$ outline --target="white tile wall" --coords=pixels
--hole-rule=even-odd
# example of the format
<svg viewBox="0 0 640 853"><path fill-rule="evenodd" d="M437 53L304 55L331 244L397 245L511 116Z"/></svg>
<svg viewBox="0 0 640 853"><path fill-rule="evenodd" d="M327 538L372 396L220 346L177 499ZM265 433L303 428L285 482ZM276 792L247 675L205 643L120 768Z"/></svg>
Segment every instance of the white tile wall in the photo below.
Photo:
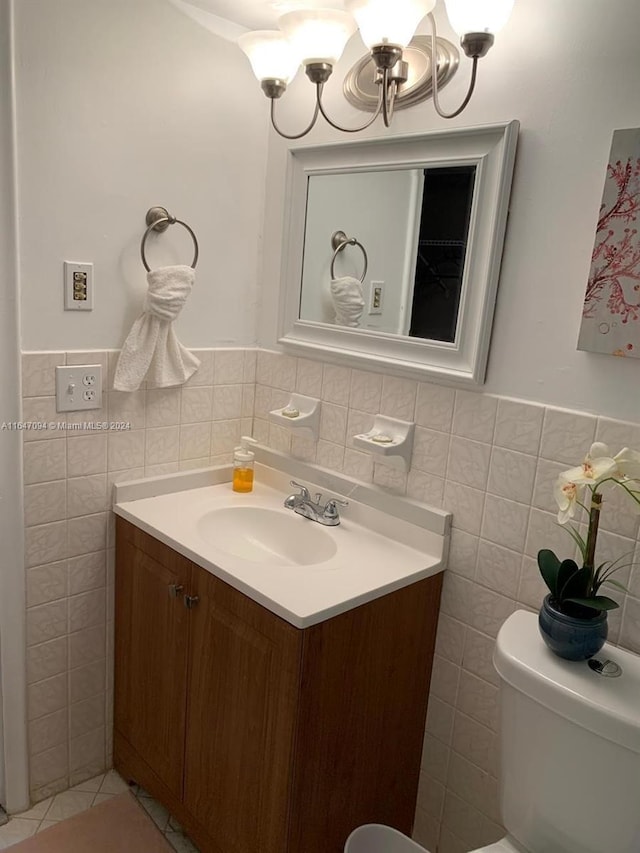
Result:
<svg viewBox="0 0 640 853"><path fill-rule="evenodd" d="M551 547L568 555L574 552L569 536L556 524L552 486L558 472L576 464L596 436L618 450L623 444L640 449L640 425L434 385L298 359L296 378L291 358L264 351L258 351L254 435L296 456L453 511L453 527L448 571L445 575L414 836L433 853L461 853L496 841L502 834L497 806L497 732L498 684L491 661L495 637L503 621L517 608L537 609L545 591L534 560L540 547ZM350 436L369 429L377 411L416 422L412 467L406 477L383 467L370 456L352 449ZM274 431L267 418L277 388L288 387L272 380L285 374L298 391L323 398L321 437L317 443ZM599 543L602 559L636 551L635 561L640 561L639 518L630 503L615 493L603 515ZM640 564L629 574L629 595L622 598L623 607L610 617L610 639L640 654Z"/></svg>
<svg viewBox="0 0 640 853"><path fill-rule="evenodd" d="M132 394L109 390L117 354L112 352L29 353L23 355L23 408L25 420L78 424L88 421L125 421L131 429L99 431L72 428L34 429L24 434L25 519L30 758L32 799L41 800L98 774L110 765L112 705L113 525L109 510L111 487L115 481L230 460L231 452L241 433L251 432L255 383L256 352L241 350L198 351L203 366L183 389L144 389ZM55 366L70 363L99 363L105 366L104 406L100 412L59 414L55 411Z"/></svg>
<svg viewBox="0 0 640 853"><path fill-rule="evenodd" d="M558 472L575 463L593 439L640 448L640 426L568 411L262 351L216 350L198 352L202 367L183 389L145 389L132 396L105 391L105 419L131 421L131 431L105 434L37 431L25 433L25 503L27 570L29 708L33 798L41 799L102 771L109 762L112 689L113 527L106 512L112 483L119 480L227 461L241 433L248 433L283 452L454 512L449 568L444 585L431 696L425 735L415 837L433 853L457 853L493 842L502 835L497 807L497 681L491 662L494 639L504 619L518 607L536 608L545 592L534 560L540 546L569 554L573 550L567 534L556 524L551 486ZM102 361L113 376L116 353L32 353L24 355L24 417L31 420L70 420L55 413L51 375L56 364ZM352 446L351 435L368 430L378 411L416 422L413 458L408 476L388 468ZM640 564L639 516L616 494L603 514L600 542L603 558L632 552ZM315 443L268 422L267 411L285 404L291 390L324 399L320 439ZM640 653L640 566L626 572L630 591L611 620L611 639Z"/></svg>

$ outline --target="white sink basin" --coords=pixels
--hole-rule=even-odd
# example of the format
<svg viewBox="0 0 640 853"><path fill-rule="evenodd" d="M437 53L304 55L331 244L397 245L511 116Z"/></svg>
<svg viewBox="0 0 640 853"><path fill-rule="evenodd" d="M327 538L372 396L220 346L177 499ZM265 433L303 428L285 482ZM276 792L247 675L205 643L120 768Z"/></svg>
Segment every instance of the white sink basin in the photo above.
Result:
<svg viewBox="0 0 640 853"><path fill-rule="evenodd" d="M256 506L233 506L209 511L200 517L196 523L197 532L206 541L229 554L253 562L274 565L303 566L325 562L336 554L337 546L334 540L320 525L290 512Z"/></svg>
<svg viewBox="0 0 640 853"><path fill-rule="evenodd" d="M307 628L392 591L442 571L449 523L449 514L396 497L381 495L375 488L344 481L342 489L308 480L310 492L325 491L323 501L333 495L348 497L349 505L341 509L341 524L325 527L282 506L291 489L290 475L257 463L253 492L245 494L232 491L229 469L213 469L169 475L117 486L115 512L296 627ZM379 509L359 500L360 496L385 505ZM397 517L400 506L413 520Z"/></svg>

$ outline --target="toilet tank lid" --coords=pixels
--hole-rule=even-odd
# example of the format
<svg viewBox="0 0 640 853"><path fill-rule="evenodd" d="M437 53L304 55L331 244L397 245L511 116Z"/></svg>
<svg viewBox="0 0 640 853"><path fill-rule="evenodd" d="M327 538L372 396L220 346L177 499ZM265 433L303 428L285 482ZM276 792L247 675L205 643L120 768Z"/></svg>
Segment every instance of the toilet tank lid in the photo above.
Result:
<svg viewBox="0 0 640 853"><path fill-rule="evenodd" d="M640 754L640 657L607 643L596 657L600 660L610 660L622 667L622 675L614 678L601 676L588 667L588 662L571 662L559 658L548 649L538 632L537 615L524 611L516 611L505 621L498 634L494 656L494 665L501 678L516 689L561 716L603 737Z"/></svg>

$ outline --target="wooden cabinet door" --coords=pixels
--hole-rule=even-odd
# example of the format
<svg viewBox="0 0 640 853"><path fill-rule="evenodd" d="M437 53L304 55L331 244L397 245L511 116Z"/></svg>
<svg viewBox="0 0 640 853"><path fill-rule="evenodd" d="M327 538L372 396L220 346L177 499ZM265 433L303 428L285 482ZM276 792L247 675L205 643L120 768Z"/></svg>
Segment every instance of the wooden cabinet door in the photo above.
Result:
<svg viewBox="0 0 640 853"><path fill-rule="evenodd" d="M413 825L440 596L442 574L388 594L305 630L302 677L288 853L342 853L347 836L358 826L369 823L385 823L411 836Z"/></svg>
<svg viewBox="0 0 640 853"><path fill-rule="evenodd" d="M208 832L217 853L283 853L287 850L288 809L295 730L302 633L209 573L193 565L191 589L200 600L191 612L191 656L188 695L184 806Z"/></svg>
<svg viewBox="0 0 640 853"><path fill-rule="evenodd" d="M185 606L182 593L189 590L191 563L180 555L119 517L117 525L115 592L115 695L114 728L176 797L182 797L185 726L189 611Z"/></svg>

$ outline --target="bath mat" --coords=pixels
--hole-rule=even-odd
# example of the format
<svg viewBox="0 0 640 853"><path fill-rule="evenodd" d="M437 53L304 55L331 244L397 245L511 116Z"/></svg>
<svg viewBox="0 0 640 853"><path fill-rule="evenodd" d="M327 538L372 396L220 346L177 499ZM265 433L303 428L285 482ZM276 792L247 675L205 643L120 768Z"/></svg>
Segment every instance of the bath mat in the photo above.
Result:
<svg viewBox="0 0 640 853"><path fill-rule="evenodd" d="M12 853L135 853L174 853L173 849L130 792L124 792L79 814L65 820L9 848Z"/></svg>

